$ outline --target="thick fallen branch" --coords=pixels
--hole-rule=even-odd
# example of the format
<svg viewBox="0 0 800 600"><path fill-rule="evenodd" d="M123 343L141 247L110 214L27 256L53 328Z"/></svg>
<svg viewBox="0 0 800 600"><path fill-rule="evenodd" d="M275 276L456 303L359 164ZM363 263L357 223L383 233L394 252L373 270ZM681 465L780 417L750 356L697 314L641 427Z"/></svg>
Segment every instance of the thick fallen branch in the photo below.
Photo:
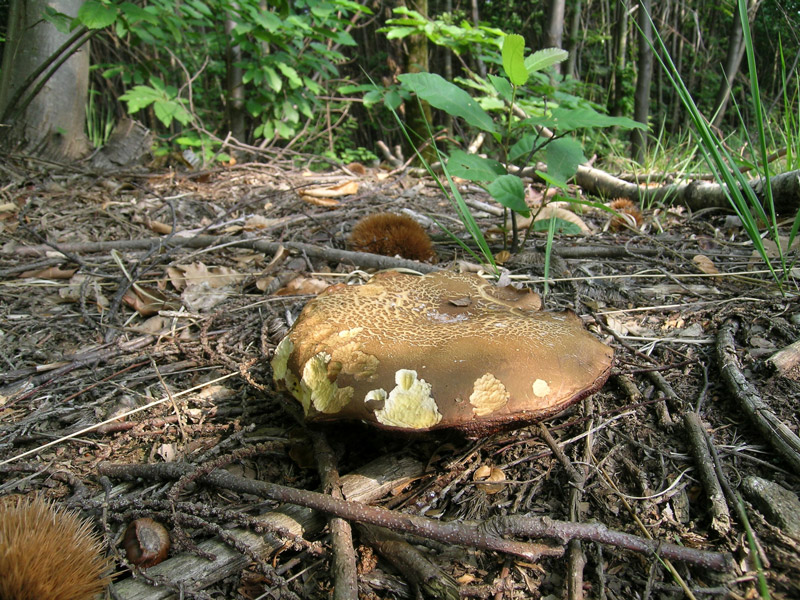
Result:
<svg viewBox="0 0 800 600"><path fill-rule="evenodd" d="M195 235L191 237L183 237L177 235L168 239L158 238L148 238L137 240L125 240L101 242L73 243L16 247L14 253L21 256L41 256L55 249L76 254L81 253L107 252L111 250L151 250L161 245L168 247L209 248L217 246L243 247L267 254L273 254L282 248L297 251L311 257L351 264L366 268L386 269L391 268L405 268L425 273L440 270L436 266L411 260L384 256L368 253L343 250L299 242L278 242L229 236Z"/></svg>
<svg viewBox="0 0 800 600"><path fill-rule="evenodd" d="M730 206L726 188L718 184L705 181L697 181L667 185L653 188L644 187L618 178L597 168L581 165L576 175L576 183L586 192L608 198L626 198L646 204L655 203L668 203L685 205L693 210L712 207L726 208ZM771 177L770 182L777 212L794 213L800 206L800 171L792 171ZM765 179L759 178L748 182L758 197L763 200L765 195Z"/></svg>
<svg viewBox="0 0 800 600"><path fill-rule="evenodd" d="M739 324L729 319L720 327L716 344L717 358L723 380L743 411L756 426L759 432L768 442L791 466L795 473L800 474L800 438L783 423L763 400L754 386L750 383L742 372L737 358L734 337Z"/></svg>
<svg viewBox="0 0 800 600"><path fill-rule="evenodd" d="M732 568L731 556L716 552L697 550L665 542L649 540L633 535L611 530L600 524L569 523L541 517L510 516L493 518L484 522L464 521L442 522L414 515L404 514L381 508L338 499L319 493L295 489L273 483L251 480L222 471L216 471L199 478L206 483L235 491L307 507L356 522L380 526L396 532L408 533L450 544L508 553L534 561L546 556L561 556L564 548L507 539L503 536L522 536L554 540L564 545L573 539L588 540L620 547L645 554L661 556L720 571ZM101 475L118 478L177 479L193 468L189 465L174 463L150 465L101 463L98 469Z"/></svg>

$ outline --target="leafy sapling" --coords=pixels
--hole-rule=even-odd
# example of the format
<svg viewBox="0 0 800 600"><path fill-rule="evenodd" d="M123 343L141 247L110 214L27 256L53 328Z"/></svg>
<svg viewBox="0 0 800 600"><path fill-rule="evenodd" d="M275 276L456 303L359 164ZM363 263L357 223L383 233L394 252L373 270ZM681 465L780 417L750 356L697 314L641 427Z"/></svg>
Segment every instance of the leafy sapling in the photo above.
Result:
<svg viewBox="0 0 800 600"><path fill-rule="evenodd" d="M398 78L403 86L434 107L463 120L466 124L490 135L498 146L498 160L487 158L457 150L451 152L446 164L447 173L480 184L511 216L512 233L511 252L517 252L519 240L516 216L530 217L530 209L525 200L525 185L518 173L543 153L547 170L536 172L549 185L566 190L568 181L577 172L578 166L586 161L581 144L568 135L578 129L612 125L624 128L643 127L630 119L605 116L588 107L574 108L558 105L538 116L528 116L518 106L517 99L531 75L567 58L567 51L554 48L540 50L524 58L524 39L518 35L505 35L502 45L502 63L506 78L489 74L488 79L495 94L502 101L500 115L493 117L465 90L435 74L429 73L402 74Z"/></svg>

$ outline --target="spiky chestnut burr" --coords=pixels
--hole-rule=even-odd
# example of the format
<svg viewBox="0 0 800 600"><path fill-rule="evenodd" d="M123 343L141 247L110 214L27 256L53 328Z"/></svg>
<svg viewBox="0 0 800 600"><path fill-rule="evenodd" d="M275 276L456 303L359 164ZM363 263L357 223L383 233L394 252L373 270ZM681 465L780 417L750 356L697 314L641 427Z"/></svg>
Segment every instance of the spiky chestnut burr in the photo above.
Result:
<svg viewBox="0 0 800 600"><path fill-rule="evenodd" d="M89 600L101 592L109 582L110 561L103 556L101 540L93 533L90 522L82 519L74 512L58 507L38 497L8 496L0 499L0 597L4 600Z"/></svg>

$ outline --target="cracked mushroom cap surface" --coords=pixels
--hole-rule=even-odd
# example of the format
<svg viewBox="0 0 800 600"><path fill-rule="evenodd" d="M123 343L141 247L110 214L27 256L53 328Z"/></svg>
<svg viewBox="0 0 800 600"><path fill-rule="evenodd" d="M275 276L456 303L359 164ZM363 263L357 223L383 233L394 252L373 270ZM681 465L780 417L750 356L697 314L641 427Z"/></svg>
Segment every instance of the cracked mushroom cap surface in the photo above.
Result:
<svg viewBox="0 0 800 600"><path fill-rule="evenodd" d="M602 387L610 372L614 351L591 335L573 312L542 312L538 295L508 287L498 288L477 275L442 271L419 277L392 271L377 274L364 286L333 285L305 306L295 323L277 347L272 362L274 381L302 404L307 421L362 420L389 430L414 431L453 428L475 435L527 425L553 415Z"/></svg>

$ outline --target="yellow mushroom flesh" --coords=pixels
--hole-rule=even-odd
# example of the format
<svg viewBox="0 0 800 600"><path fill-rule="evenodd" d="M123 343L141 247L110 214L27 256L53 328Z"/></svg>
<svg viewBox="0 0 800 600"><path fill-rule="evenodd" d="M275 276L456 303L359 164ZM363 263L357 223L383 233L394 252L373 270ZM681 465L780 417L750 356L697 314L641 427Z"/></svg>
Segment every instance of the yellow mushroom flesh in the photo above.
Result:
<svg viewBox="0 0 800 600"><path fill-rule="evenodd" d="M276 351L272 363L275 382L303 404L307 420L360 419L387 429L417 431L456 427L473 435L528 424L550 416L600 388L610 373L613 351L584 329L579 318L571 312L541 312L538 296L511 288L496 288L477 275L439 272L420 277L389 271L377 275L364 286L335 285L308 303Z"/></svg>

